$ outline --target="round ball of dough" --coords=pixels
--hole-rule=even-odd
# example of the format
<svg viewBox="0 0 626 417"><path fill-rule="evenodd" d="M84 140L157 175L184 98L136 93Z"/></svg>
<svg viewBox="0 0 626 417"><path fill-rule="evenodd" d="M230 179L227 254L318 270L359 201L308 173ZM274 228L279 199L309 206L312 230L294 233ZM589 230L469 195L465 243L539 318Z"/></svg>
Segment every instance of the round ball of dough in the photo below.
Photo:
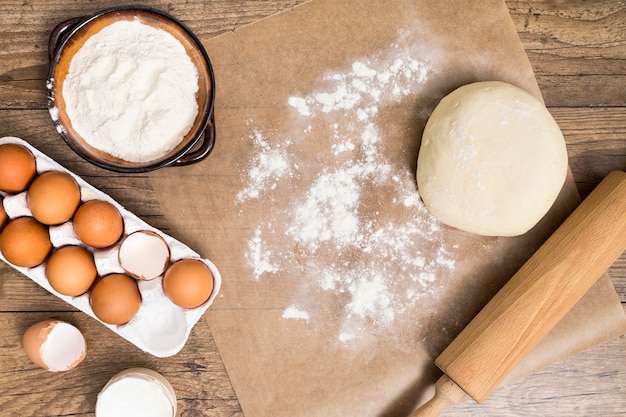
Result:
<svg viewBox="0 0 626 417"><path fill-rule="evenodd" d="M429 118L424 131L417 164L417 182L420 195L428 211L445 224L476 234L494 236L514 236L523 234L536 225L551 207L565 182L568 166L568 158L564 139L559 127L541 101L525 91L508 83L491 81L472 83L459 88L442 99Z"/></svg>

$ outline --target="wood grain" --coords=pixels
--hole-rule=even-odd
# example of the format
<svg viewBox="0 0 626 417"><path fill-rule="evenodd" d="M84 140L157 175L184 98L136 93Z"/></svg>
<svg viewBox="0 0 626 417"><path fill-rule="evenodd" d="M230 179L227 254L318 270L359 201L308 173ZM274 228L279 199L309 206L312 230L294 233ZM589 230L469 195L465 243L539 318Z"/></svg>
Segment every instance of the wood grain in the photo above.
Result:
<svg viewBox="0 0 626 417"><path fill-rule="evenodd" d="M508 1L507 4L515 25L536 75L538 83L548 107L563 131L568 147L570 166L580 193L584 198L611 170L626 170L626 3L618 1ZM622 255L609 271L622 303L626 303L626 255Z"/></svg>
<svg viewBox="0 0 626 417"><path fill-rule="evenodd" d="M198 417L205 416L240 416L241 412L236 397L207 326L201 322L195 327L188 343L180 353L171 358L159 359L141 352L133 345L109 331L93 319L80 312L49 312L27 313L0 313L0 322L4 324L0 347L0 370L2 389L0 396L0 408L2 417L51 416L92 416L98 392L115 373L131 367L148 367L161 373L175 386L181 415ZM30 362L21 348L21 337L30 324L52 317L67 321L81 329L88 343L86 359L80 366L62 376L45 371Z"/></svg>
<svg viewBox="0 0 626 417"><path fill-rule="evenodd" d="M197 325L188 344L180 354L171 359L155 360L112 334L93 320L79 313L3 263L0 267L0 320L3 324L0 342L0 415L9 417L92 416L97 391L115 372L130 366L148 366L162 372L184 391L179 392L179 416L242 416L241 410L206 323ZM511 16L534 69L547 106L563 130L568 146L571 169L581 194L585 196L612 170L626 170L626 4L621 0L566 0L534 1L506 0ZM47 112L44 88L48 69L47 51L49 34L56 24L67 18L84 15L109 7L129 3L122 0L91 1L69 0L3 0L0 5L0 135L33 139L41 150L111 196L152 225L168 231L146 177L106 173L93 167L71 152L54 131ZM592 349L511 385L499 389L481 406L468 403L446 412L446 416L526 416L530 415L615 417L626 415L626 339L622 337ZM297 5L306 0L145 0L133 3L148 5L171 13L187 25L204 41ZM84 329L90 343L88 360L65 378L35 368L25 357L20 346L21 335L28 325L51 314L69 320ZM626 253L608 270L622 301L626 304ZM115 359L106 355L116 351Z"/></svg>
<svg viewBox="0 0 626 417"><path fill-rule="evenodd" d="M478 402L483 402L502 382L510 373L583 296L614 261L626 248L626 183L626 173L614 172L608 175L475 317L440 355L435 363L468 394ZM583 255L589 257L587 262L578 262Z"/></svg>

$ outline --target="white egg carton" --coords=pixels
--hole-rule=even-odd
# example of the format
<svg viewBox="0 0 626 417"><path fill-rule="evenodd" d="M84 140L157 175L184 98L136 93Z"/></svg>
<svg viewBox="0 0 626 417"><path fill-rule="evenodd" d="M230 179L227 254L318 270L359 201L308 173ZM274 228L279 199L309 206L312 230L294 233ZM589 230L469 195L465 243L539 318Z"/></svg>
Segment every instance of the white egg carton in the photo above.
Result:
<svg viewBox="0 0 626 417"><path fill-rule="evenodd" d="M0 143L16 143L28 148L36 158L38 173L53 170L63 171L71 175L80 184L82 201L97 199L105 200L115 205L123 216L124 222L124 236L141 229L151 231L160 235L170 247L170 262L185 258L199 259L208 266L214 276L214 289L209 299L199 307L192 309L182 308L172 303L165 295L162 288L162 276L149 281L137 280L142 299L142 304L137 314L125 325L111 325L103 322L96 317L91 308L88 293L75 297L66 296L58 293L50 286L45 275L45 263L33 268L18 267L10 263L0 254L0 259L13 267L59 298L99 321L111 330L143 350L157 357L166 357L174 355L183 348L193 327L212 303L219 292L221 284L221 276L216 266L179 241L151 226L123 207L107 194L97 189L38 150L22 139L14 137L2 137ZM90 249L94 255L99 277L111 273L125 273L118 260L119 241L117 245L104 249ZM18 217L31 215L26 200L26 191L16 194L1 193L6 214L12 219ZM82 245L75 233L71 221L49 228L50 237L54 248L69 244Z"/></svg>

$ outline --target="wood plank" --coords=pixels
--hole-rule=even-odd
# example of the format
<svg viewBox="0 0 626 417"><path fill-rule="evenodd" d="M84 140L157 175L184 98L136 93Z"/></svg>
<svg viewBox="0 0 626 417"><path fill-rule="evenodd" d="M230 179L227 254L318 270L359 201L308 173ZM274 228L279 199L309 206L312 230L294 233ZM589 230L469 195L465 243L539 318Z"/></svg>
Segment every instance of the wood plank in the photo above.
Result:
<svg viewBox="0 0 626 417"><path fill-rule="evenodd" d="M610 172L614 170L626 170L626 117L626 108L574 108L552 107L549 110L559 125L566 140L570 166L574 175L580 193L584 197Z"/></svg>
<svg viewBox="0 0 626 417"><path fill-rule="evenodd" d="M563 131L567 143L570 166L580 193L584 198L611 170L626 170L626 68L626 4L622 1L582 0L553 2L539 1L505 0L535 73L547 106ZM609 273L622 302L626 305L626 255L622 255L610 269Z"/></svg>
<svg viewBox="0 0 626 417"><path fill-rule="evenodd" d="M547 107L561 106L576 107L609 107L626 106L626 75L598 75L556 76L536 75L537 81L540 87Z"/></svg>
<svg viewBox="0 0 626 417"><path fill-rule="evenodd" d="M3 417L48 417L64 415L81 416L93 415L97 395L109 378L119 371L132 367L147 367L162 373L175 388L178 399L179 415L222 417L243 416L237 400L206 323L202 320L196 325L185 348L176 356L169 358L156 358L146 354L82 313L54 312L53 317L70 322L79 328L88 342L86 360L73 370L65 373L52 373L37 367L26 356L21 346L21 338L28 326L40 320L52 318L49 312L41 313L21 314L0 313L0 320L3 324L3 336L0 342L0 373L4 387L11 387L8 394L4 389L0 399L0 408Z"/></svg>
<svg viewBox="0 0 626 417"><path fill-rule="evenodd" d="M499 388L481 405L469 401L442 414L442 417L496 416L503 417L532 416L567 417L578 416L592 416L615 417L626 415L626 404L622 399L626 398L626 386L623 382L626 371L626 351L623 347L626 337L622 337L592 348L576 355L559 364L551 366L526 377L521 381L508 384Z"/></svg>
<svg viewBox="0 0 626 417"><path fill-rule="evenodd" d="M543 1L507 1L510 12L536 74L537 80L548 106L626 106L626 3L618 1L594 1L562 1L555 4Z"/></svg>
<svg viewBox="0 0 626 417"><path fill-rule="evenodd" d="M180 354L171 359L157 360L141 352L85 315L76 311L3 263L0 272L0 319L4 323L0 354L0 371L5 389L0 396L1 416L18 417L65 415L92 416L96 393L114 372L130 366L149 366L163 373L179 388L179 416L243 416L206 324L202 320L194 329L190 342ZM585 196L611 169L625 169L626 71L626 4L621 0L575 0L571 1L505 0L535 72L547 104L565 133L573 173L581 193ZM120 0L85 2L70 0L3 0L0 6L0 136L13 135L31 139L45 152L118 200L149 223L167 231L145 179L108 173L94 168L69 150L52 129L46 107L44 86L48 68L47 43L50 31L62 20L128 2ZM626 415L625 352L623 337L585 352L509 386L501 388L484 405L467 404L449 411L445 415L521 416L526 415L570 416L575 415L611 416ZM301 3L305 0L189 0L174 2L157 0L140 2L169 12L185 23L204 41ZM52 374L36 368L23 355L20 345L21 333L34 321L49 317L53 310L55 315L77 324L89 339L89 357L80 367L66 375ZM626 255L622 255L609 271L622 302L626 304Z"/></svg>

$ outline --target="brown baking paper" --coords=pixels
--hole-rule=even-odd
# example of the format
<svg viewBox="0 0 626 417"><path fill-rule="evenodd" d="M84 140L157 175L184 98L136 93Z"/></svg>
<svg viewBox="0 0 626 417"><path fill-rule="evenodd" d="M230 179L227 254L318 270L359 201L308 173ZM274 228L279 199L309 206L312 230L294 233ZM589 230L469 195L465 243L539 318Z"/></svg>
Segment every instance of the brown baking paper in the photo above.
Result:
<svg viewBox="0 0 626 417"><path fill-rule="evenodd" d="M498 0L480 2L399 0L317 0L211 40L203 40L215 68L217 144L208 160L192 166L163 169L150 174L172 234L216 262L224 277L221 293L206 317L246 416L404 416L420 402L439 374L432 361L442 350L579 202L571 176L550 213L530 232L518 238L485 238L446 227L431 217L420 202L414 175L420 139L425 122L439 100L458 86L477 80L503 80L541 97L535 78L504 3ZM519 376L625 331L624 312L606 275L517 372Z"/></svg>

